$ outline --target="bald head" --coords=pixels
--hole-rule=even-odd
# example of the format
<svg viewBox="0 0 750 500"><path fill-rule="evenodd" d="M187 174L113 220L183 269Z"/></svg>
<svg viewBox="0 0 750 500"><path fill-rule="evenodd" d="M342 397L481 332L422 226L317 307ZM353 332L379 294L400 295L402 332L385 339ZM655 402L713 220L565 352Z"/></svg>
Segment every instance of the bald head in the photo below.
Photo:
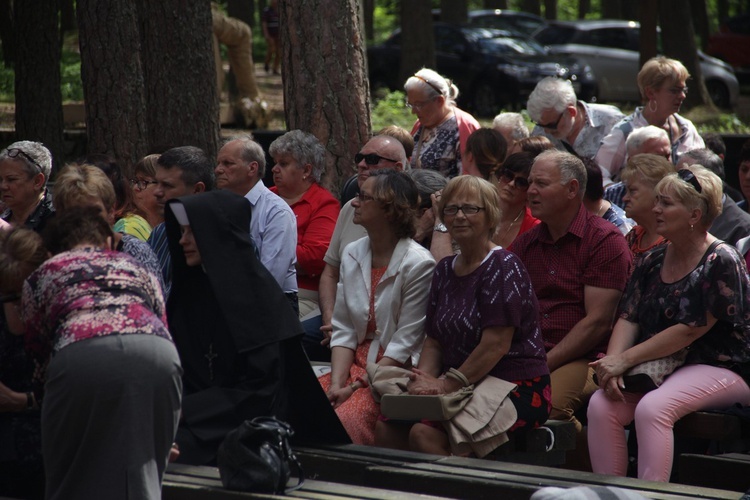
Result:
<svg viewBox="0 0 750 500"><path fill-rule="evenodd" d="M377 135L372 138L363 146L355 159L360 159L356 162L356 166L358 173L358 184L361 186L364 181L368 178L371 171L386 168L400 171L405 170L408 165L404 148L400 141L390 136L384 135Z"/></svg>

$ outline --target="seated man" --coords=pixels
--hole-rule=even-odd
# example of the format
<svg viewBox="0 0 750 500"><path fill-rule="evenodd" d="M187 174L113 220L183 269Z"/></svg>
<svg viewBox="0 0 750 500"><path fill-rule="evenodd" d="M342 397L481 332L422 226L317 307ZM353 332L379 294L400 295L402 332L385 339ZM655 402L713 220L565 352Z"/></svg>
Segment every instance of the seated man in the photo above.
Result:
<svg viewBox="0 0 750 500"><path fill-rule="evenodd" d="M540 322L552 384L552 411L549 418L574 422L581 438L576 448L587 456L582 424L575 418L575 412L585 405L597 387L593 380L593 370L587 365L606 351L618 303L629 277L632 263L632 254L622 234L614 225L588 212L582 202L586 184L586 171L580 159L568 153L552 150L540 154L532 166L527 194L532 215L543 222L516 239L509 249L519 256L527 268L539 302Z"/></svg>
<svg viewBox="0 0 750 500"><path fill-rule="evenodd" d="M667 160L671 160L671 151L669 139L667 133L664 129L650 125L634 130L628 137L626 141L626 149L627 155L626 159L639 154L647 153L665 157ZM604 199L621 208L625 209L623 200L626 190L625 184L621 181L605 187L604 195Z"/></svg>
<svg viewBox="0 0 750 500"><path fill-rule="evenodd" d="M509 151L513 144L522 139L529 137L529 130L523 117L520 113L510 112L503 112L495 116L493 120L492 128L500 133L506 140ZM510 154L509 152L506 157Z"/></svg>
<svg viewBox="0 0 750 500"><path fill-rule="evenodd" d="M577 99L571 81L553 77L548 77L541 80L529 96L527 108L530 117L537 125L532 132L531 136L544 135L560 150L570 152L579 156L593 158L597 152L602 139L609 134L613 126L625 116L616 106L586 103Z"/></svg>

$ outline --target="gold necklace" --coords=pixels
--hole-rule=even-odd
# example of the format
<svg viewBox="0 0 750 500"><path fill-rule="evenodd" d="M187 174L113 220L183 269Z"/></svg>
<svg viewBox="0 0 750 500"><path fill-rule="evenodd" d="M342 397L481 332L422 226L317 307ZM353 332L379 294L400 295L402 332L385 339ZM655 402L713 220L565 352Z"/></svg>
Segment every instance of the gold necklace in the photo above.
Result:
<svg viewBox="0 0 750 500"><path fill-rule="evenodd" d="M502 237L503 241L506 238L514 224L520 219L521 215L525 212L525 208L522 208L518 215L515 218L508 226L504 233Z"/></svg>

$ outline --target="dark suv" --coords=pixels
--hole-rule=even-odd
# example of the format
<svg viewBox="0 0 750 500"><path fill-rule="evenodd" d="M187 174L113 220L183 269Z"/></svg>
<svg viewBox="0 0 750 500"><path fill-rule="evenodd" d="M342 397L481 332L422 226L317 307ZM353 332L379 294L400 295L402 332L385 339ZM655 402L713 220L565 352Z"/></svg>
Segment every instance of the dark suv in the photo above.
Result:
<svg viewBox="0 0 750 500"><path fill-rule="evenodd" d="M464 27L441 23L434 23L436 51L436 71L454 82L460 90L459 105L481 116L493 116L504 107L524 106L528 96L540 79L549 76L557 76L571 80L578 95L584 100L592 96L595 85L590 69L576 58L549 55L543 47L526 36L505 31L471 27ZM401 33L397 29L385 43L368 49L369 76L371 88L386 87L393 90L402 89L405 82L398 80L401 51L400 43Z"/></svg>

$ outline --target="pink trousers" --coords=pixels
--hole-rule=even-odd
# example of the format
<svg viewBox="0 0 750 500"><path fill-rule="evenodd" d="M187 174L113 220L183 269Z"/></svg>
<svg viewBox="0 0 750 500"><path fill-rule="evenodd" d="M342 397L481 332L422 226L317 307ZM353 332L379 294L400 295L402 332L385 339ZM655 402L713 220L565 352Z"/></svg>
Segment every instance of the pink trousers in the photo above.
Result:
<svg viewBox="0 0 750 500"><path fill-rule="evenodd" d="M657 389L644 395L624 392L625 402L610 400L601 389L597 391L590 400L588 410L588 439L591 462L595 473L625 476L627 471L627 447L624 427L635 420L638 448L638 478L665 482L669 481L672 467L674 442L673 431L674 423L685 415L698 410L727 408L736 403L750 405L750 388L738 374L726 369L705 365L686 365L677 370Z"/></svg>

